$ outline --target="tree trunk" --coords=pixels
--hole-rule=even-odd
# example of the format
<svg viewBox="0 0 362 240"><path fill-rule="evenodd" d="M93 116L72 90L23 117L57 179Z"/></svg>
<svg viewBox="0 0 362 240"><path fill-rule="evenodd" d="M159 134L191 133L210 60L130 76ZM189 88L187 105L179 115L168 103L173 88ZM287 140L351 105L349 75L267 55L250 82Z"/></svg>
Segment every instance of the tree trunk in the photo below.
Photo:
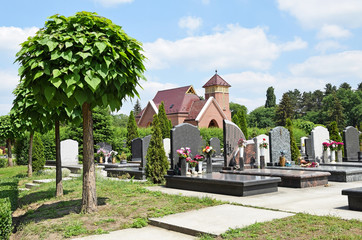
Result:
<svg viewBox="0 0 362 240"><path fill-rule="evenodd" d="M8 166L11 167L13 166L12 156L11 145L11 139L7 139L6 142L7 147L8 151Z"/></svg>
<svg viewBox="0 0 362 240"><path fill-rule="evenodd" d="M32 131L30 134L29 144L28 161L28 176L29 178L32 177L32 158L33 142L33 138L34 134Z"/></svg>
<svg viewBox="0 0 362 240"><path fill-rule="evenodd" d="M61 162L60 149L60 141L59 124L59 120L56 120L55 123L55 136L56 154L56 197L60 197L63 196L62 174Z"/></svg>
<svg viewBox="0 0 362 240"><path fill-rule="evenodd" d="M81 210L85 213L91 213L97 211L96 182L95 170L94 157L94 149L93 130L93 126L92 113L90 109L90 103L84 103L82 107L83 123L83 180L82 203Z"/></svg>

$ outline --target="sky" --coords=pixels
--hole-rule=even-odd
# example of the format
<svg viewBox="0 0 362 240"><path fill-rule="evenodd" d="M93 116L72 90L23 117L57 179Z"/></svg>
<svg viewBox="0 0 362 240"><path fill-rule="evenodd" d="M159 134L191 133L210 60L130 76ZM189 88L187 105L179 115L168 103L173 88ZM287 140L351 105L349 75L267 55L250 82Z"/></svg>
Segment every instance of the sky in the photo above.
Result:
<svg viewBox="0 0 362 240"><path fill-rule="evenodd" d="M355 90L362 79L362 0L177 0L31 0L4 0L0 4L0 115L9 114L14 97L12 93L19 81L17 73L19 66L15 61L15 53L21 49L19 45L43 27L47 17L57 14L70 16L80 11L95 12L121 26L126 33L143 44L144 54L147 58L145 65L146 69L145 76L148 81L140 81L143 89L139 89L141 106L145 107L148 101L152 99L159 90L192 85L200 96L204 95L203 85L214 75L216 69L220 76L230 84L230 101L246 106L249 112L256 108L265 104L267 87L274 87L278 104L284 92L296 89L303 91L323 90L327 82L339 86L344 82L349 83ZM129 114L137 99L127 99L118 113Z"/></svg>

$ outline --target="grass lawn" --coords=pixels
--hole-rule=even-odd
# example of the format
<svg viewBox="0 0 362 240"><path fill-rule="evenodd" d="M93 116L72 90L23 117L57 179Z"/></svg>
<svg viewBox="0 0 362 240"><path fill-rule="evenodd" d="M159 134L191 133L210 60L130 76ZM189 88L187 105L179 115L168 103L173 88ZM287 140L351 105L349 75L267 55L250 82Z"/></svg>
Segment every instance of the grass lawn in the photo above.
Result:
<svg viewBox="0 0 362 240"><path fill-rule="evenodd" d="M43 184L38 188L28 191L18 191L17 187L22 188L34 179L54 177L50 175L36 175L29 180L26 176L26 167L15 167L11 168L0 169L0 198L9 194L13 199L13 213L15 230L10 239L59 239L105 233L116 230L133 227L137 228L146 226L148 217L159 217L170 214L222 204L222 202L206 198L201 199L192 197L185 197L177 195L169 195L158 192L147 191L144 187L152 185L149 183L142 183L115 181L107 179L97 178L98 211L93 214L79 214L82 190L82 179L76 179L63 182L64 190L64 196L58 199L54 198L55 190L55 182ZM362 239L362 221L348 221L333 217L323 217L306 214L297 214L293 216L264 223L257 223L242 229L232 229L223 235L216 238L208 236L201 236L202 240L211 239Z"/></svg>

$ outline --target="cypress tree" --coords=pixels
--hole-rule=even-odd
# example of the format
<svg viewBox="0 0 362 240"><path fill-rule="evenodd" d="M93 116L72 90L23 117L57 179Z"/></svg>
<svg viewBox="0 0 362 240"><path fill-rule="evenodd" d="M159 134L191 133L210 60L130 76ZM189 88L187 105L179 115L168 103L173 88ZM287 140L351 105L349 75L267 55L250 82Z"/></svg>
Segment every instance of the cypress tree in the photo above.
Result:
<svg viewBox="0 0 362 240"><path fill-rule="evenodd" d="M332 121L329 125L328 128L330 135L330 139L337 142L342 142L342 137L340 136L338 126L336 121Z"/></svg>
<svg viewBox="0 0 362 240"><path fill-rule="evenodd" d="M139 135L137 129L137 124L135 120L135 115L134 117L133 111L131 111L129 117L127 127L127 146L131 152L131 144L132 140L139 137Z"/></svg>
<svg viewBox="0 0 362 240"><path fill-rule="evenodd" d="M298 150L297 144L294 137L292 121L288 118L286 120L286 125L285 127L289 130L290 136L290 141L291 155L292 161L297 162L297 160L300 155L299 148Z"/></svg>
<svg viewBox="0 0 362 240"><path fill-rule="evenodd" d="M158 117L162 134L162 138L169 138L170 136L170 130L171 130L169 122L170 122L167 117L164 105L164 102L162 101L159 107L158 112Z"/></svg>
<svg viewBox="0 0 362 240"><path fill-rule="evenodd" d="M276 97L274 93L274 89L273 87L269 87L267 90L266 97L265 108L269 108L277 106L276 105Z"/></svg>
<svg viewBox="0 0 362 240"><path fill-rule="evenodd" d="M169 166L164 149L161 131L160 127L160 123L157 115L155 114L153 118L152 127L152 134L149 146L146 157L147 161L146 168L146 174L147 178L151 180L155 183L160 183L164 180L164 176L167 172L168 166Z"/></svg>
<svg viewBox="0 0 362 240"><path fill-rule="evenodd" d="M246 113L245 111L241 111L240 114L239 118L240 128L244 134L245 138L248 139L247 121L246 120Z"/></svg>
<svg viewBox="0 0 362 240"><path fill-rule="evenodd" d="M44 154L44 148L43 143L41 139L41 137L39 133L35 133L34 136L33 143L32 162L32 168L33 172L36 172L44 168L45 163L46 161Z"/></svg>
<svg viewBox="0 0 362 240"><path fill-rule="evenodd" d="M134 116L136 116L142 111L140 101L139 103L139 99L137 99L135 104L134 107L134 111L133 109L134 113Z"/></svg>
<svg viewBox="0 0 362 240"><path fill-rule="evenodd" d="M285 126L286 124L286 119L288 118L292 119L293 115L293 109L291 103L291 101L287 93L284 93L282 97L282 99L276 109L276 121L277 125L281 126Z"/></svg>

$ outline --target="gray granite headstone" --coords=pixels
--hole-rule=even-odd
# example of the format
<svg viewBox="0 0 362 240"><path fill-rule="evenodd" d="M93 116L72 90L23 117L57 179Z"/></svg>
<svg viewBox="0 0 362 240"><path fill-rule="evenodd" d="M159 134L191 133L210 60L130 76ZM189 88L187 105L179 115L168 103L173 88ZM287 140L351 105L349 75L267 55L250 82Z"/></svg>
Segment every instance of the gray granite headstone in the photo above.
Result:
<svg viewBox="0 0 362 240"><path fill-rule="evenodd" d="M215 150L215 154L213 155L219 156L221 153L220 140L216 137L210 139L210 143L209 143L211 147Z"/></svg>
<svg viewBox="0 0 362 240"><path fill-rule="evenodd" d="M344 147L346 159L348 161L357 161L358 159L358 153L360 149L359 144L359 131L355 128L351 126L347 126L343 131L343 137Z"/></svg>
<svg viewBox="0 0 362 240"><path fill-rule="evenodd" d="M97 143L96 145L103 149L108 153L112 151L112 146L109 144L105 142L99 142L101 143ZM109 159L109 158L107 155L105 158L105 163L108 163Z"/></svg>
<svg viewBox="0 0 362 240"><path fill-rule="evenodd" d="M270 159L272 164L274 165L278 163L279 163L279 158L281 155L280 151L286 151L286 152L285 156L287 161L290 161L291 159L290 140L290 136L289 132L286 128L279 126L274 128L269 132L270 150Z"/></svg>
<svg viewBox="0 0 362 240"><path fill-rule="evenodd" d="M310 137L308 138L307 138L303 141L305 141L305 151L306 159L312 159L312 141Z"/></svg>
<svg viewBox="0 0 362 240"><path fill-rule="evenodd" d="M199 153L200 153L201 149L201 141L200 132L198 128L197 127L187 123L183 123L179 125L178 125L171 129L171 164L171 168L173 168L176 166L174 165L178 163L178 155L176 151L181 148L183 147L184 148L189 147L191 150L191 154L194 156Z"/></svg>
<svg viewBox="0 0 362 240"><path fill-rule="evenodd" d="M234 158L237 164L239 164L239 159L238 142L240 138L246 139L243 133L239 127L234 123L228 120L223 120L223 125L224 145L224 167L229 167L230 163Z"/></svg>
<svg viewBox="0 0 362 240"><path fill-rule="evenodd" d="M74 140L68 139L60 142L61 161L61 165L64 166L77 165L78 163L78 154L79 156L78 149L78 142Z"/></svg>
<svg viewBox="0 0 362 240"><path fill-rule="evenodd" d="M136 138L131 141L131 151L132 157L131 161L141 161L142 159L143 152L142 148L143 140L140 138Z"/></svg>
<svg viewBox="0 0 362 240"><path fill-rule="evenodd" d="M141 170L145 168L146 166L147 161L146 157L149 145L151 139L151 135L147 135L149 136L145 136L142 140L142 152L140 168Z"/></svg>

